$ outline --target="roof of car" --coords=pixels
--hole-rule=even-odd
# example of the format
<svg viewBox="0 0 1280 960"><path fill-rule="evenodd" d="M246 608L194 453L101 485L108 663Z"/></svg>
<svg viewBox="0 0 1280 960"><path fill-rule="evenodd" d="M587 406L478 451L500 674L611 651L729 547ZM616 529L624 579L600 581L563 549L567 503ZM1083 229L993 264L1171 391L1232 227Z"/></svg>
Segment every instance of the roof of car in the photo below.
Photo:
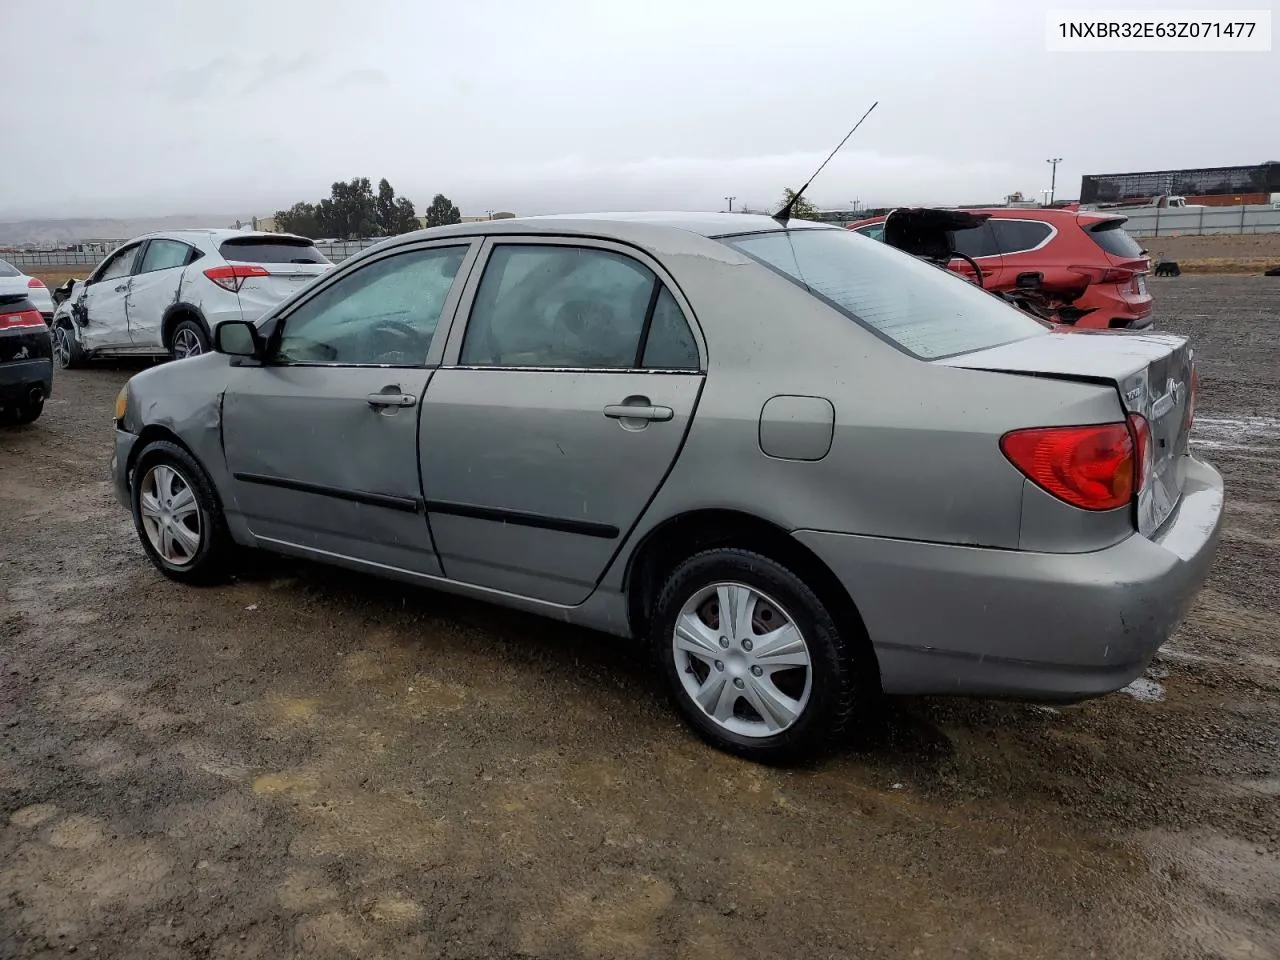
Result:
<svg viewBox="0 0 1280 960"><path fill-rule="evenodd" d="M470 222L432 228L402 237L458 235L527 233L531 230L577 234L595 234L606 233L624 239L652 235L652 228L674 229L709 238L714 238L738 234L779 230L782 226L770 216L755 214L653 211L649 212L609 212L535 216ZM834 225L803 220L790 220L787 225L788 229L840 229Z"/></svg>
<svg viewBox="0 0 1280 960"><path fill-rule="evenodd" d="M191 228L187 229L157 231L133 238L133 242L149 239L163 238L192 240L206 239L216 243L232 238L253 238L274 239L296 236L292 234L276 233L230 228Z"/></svg>

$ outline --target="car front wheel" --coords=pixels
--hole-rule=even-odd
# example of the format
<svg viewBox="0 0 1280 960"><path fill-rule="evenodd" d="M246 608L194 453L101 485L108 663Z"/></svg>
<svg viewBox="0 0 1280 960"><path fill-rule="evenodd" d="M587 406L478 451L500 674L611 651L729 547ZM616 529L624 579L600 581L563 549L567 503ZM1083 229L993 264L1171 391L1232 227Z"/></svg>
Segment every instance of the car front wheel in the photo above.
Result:
<svg viewBox="0 0 1280 960"><path fill-rule="evenodd" d="M792 571L763 555L739 549L712 549L686 560L670 575L656 603L652 641L677 709L697 733L713 745L753 761L783 763L799 760L827 744L846 727L853 705L854 684L847 641L817 594Z"/></svg>
<svg viewBox="0 0 1280 960"><path fill-rule="evenodd" d="M225 578L232 547L224 516L211 482L200 464L182 447L166 440L149 444L139 455L131 484L131 500L134 523L144 550L154 565L167 577L184 583L211 583Z"/></svg>
<svg viewBox="0 0 1280 960"><path fill-rule="evenodd" d="M57 365L62 369L73 369L84 364L84 353L74 332L68 321L58 321L53 328L52 332L54 353Z"/></svg>

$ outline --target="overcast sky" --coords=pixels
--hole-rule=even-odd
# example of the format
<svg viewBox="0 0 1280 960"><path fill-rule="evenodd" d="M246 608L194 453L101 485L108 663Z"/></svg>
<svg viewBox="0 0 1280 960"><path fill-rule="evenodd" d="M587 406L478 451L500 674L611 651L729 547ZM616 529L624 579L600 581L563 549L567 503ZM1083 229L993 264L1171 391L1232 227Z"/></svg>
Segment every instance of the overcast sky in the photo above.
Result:
<svg viewBox="0 0 1280 960"><path fill-rule="evenodd" d="M277 0L234 4L139 0L1 0L7 132L0 162L0 218L152 215L198 211L266 214L300 199L318 199L335 179L385 177L422 210L435 192L445 192L469 215L492 209L528 214L597 209L721 209L728 194L754 206L772 205L785 185L798 186L874 99L881 104L809 191L818 205L993 201L1016 189L1032 197L1049 184L1048 157L1059 156L1058 197L1077 197L1082 173L1280 160L1280 53L1197 54L1047 54L1044 12L1051 7L1098 7L1106 4L1032 0L856 3L851 0L450 0ZM1199 0L1199 8L1250 6Z"/></svg>

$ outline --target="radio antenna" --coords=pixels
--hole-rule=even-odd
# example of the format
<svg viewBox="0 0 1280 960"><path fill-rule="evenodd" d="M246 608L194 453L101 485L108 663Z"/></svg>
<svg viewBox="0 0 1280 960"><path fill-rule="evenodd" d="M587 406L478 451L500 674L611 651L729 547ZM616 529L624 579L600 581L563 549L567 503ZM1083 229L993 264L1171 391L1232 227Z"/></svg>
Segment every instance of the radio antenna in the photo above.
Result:
<svg viewBox="0 0 1280 960"><path fill-rule="evenodd" d="M807 188L827 164L844 145L878 104L877 100L868 109L848 133L805 183L786 203L778 212L773 215L773 219L785 227L790 218L792 210Z"/></svg>

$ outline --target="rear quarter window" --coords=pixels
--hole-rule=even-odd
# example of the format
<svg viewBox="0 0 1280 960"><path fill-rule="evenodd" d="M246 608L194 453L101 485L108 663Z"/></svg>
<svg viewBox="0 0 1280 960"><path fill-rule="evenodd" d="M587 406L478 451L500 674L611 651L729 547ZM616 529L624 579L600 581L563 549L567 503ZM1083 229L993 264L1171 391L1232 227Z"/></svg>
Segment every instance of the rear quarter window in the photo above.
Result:
<svg viewBox="0 0 1280 960"><path fill-rule="evenodd" d="M22 274L7 261L0 260L0 277L7 278L16 277Z"/></svg>
<svg viewBox="0 0 1280 960"><path fill-rule="evenodd" d="M842 230L801 229L728 237L722 241L795 283L888 342L918 358L928 360L965 353L1046 333L1048 327L953 273L883 244L865 244Z"/></svg>
<svg viewBox="0 0 1280 960"><path fill-rule="evenodd" d="M221 242L218 252L228 261L255 263L291 263L326 264L330 262L310 241L268 238L234 238Z"/></svg>
<svg viewBox="0 0 1280 960"><path fill-rule="evenodd" d="M1053 231L1048 224L1036 221L995 219L988 221L994 232L997 247L1002 254L1014 254L1033 250L1047 240Z"/></svg>

